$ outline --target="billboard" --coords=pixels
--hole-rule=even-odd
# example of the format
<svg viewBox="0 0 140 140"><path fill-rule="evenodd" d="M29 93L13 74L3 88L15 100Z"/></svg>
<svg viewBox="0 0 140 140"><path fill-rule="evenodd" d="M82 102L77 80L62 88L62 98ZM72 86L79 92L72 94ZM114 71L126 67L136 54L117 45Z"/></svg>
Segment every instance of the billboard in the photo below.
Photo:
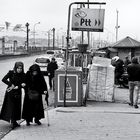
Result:
<svg viewBox="0 0 140 140"><path fill-rule="evenodd" d="M72 30L77 31L88 31L99 32L103 32L104 21L104 17L105 9L84 9L82 8L78 9L74 8L73 10L72 17Z"/></svg>

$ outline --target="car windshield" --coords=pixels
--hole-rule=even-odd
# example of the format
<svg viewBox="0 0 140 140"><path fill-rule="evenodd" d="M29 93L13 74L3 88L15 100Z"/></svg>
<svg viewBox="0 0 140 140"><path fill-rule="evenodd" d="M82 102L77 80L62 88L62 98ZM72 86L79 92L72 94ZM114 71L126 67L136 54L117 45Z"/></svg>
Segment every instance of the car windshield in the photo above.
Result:
<svg viewBox="0 0 140 140"><path fill-rule="evenodd" d="M48 59L44 58L37 58L35 61L35 62L40 63L48 63Z"/></svg>

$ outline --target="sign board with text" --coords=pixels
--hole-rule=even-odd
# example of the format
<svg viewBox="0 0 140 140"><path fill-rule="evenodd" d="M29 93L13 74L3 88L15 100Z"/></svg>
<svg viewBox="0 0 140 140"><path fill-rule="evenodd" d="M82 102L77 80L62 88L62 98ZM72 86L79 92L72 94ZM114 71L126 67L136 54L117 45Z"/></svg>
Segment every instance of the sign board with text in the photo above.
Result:
<svg viewBox="0 0 140 140"><path fill-rule="evenodd" d="M88 31L99 32L103 32L104 21L104 17L105 9L80 9L82 8L78 9L74 8L73 10L72 17L72 30L79 31Z"/></svg>

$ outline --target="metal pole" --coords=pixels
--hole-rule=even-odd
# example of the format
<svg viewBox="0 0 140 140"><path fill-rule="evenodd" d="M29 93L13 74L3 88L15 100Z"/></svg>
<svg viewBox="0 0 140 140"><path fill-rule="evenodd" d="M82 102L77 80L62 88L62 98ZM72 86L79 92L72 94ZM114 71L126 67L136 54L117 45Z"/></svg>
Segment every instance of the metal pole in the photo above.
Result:
<svg viewBox="0 0 140 140"><path fill-rule="evenodd" d="M27 53L29 50L29 23L27 22L25 26L26 26L27 30L26 33L27 31L27 36L26 40L27 46Z"/></svg>
<svg viewBox="0 0 140 140"><path fill-rule="evenodd" d="M48 31L48 48L50 48L50 31Z"/></svg>
<svg viewBox="0 0 140 140"><path fill-rule="evenodd" d="M37 24L34 24L33 35L34 42L33 43L33 47L35 47L35 25Z"/></svg>
<svg viewBox="0 0 140 140"><path fill-rule="evenodd" d="M90 32L88 30L87 32L88 44L89 48L90 46ZM89 9L89 0L87 0L88 4L87 5Z"/></svg>
<svg viewBox="0 0 140 140"><path fill-rule="evenodd" d="M34 47L36 47L36 46L35 33L36 33L35 30L35 26L38 24L40 24L40 22L37 23L36 24L35 22L33 31L34 39Z"/></svg>
<svg viewBox="0 0 140 140"><path fill-rule="evenodd" d="M51 29L53 30L53 51L55 48L55 28Z"/></svg>
<svg viewBox="0 0 140 140"><path fill-rule="evenodd" d="M118 10L116 10L117 14L116 25L116 43L118 40L118 28L121 26L118 26Z"/></svg>
<svg viewBox="0 0 140 140"><path fill-rule="evenodd" d="M5 37L2 37L2 54L5 54Z"/></svg>
<svg viewBox="0 0 140 140"><path fill-rule="evenodd" d="M69 33L70 29L70 17L71 7L73 3L72 2L69 6L68 13L68 18L67 31L67 35L66 39L67 43L65 55L65 64L66 62L65 67L65 71L64 84L64 107L66 107L66 88L67 74L68 60L68 49L70 45L69 42L70 37Z"/></svg>
<svg viewBox="0 0 140 140"><path fill-rule="evenodd" d="M84 31L81 31L81 44L85 43L84 42ZM82 6L84 5L80 4L80 8L82 8Z"/></svg>
<svg viewBox="0 0 140 140"><path fill-rule="evenodd" d="M62 49L64 46L64 35L62 35Z"/></svg>
<svg viewBox="0 0 140 140"><path fill-rule="evenodd" d="M50 48L50 31L48 31L48 48Z"/></svg>

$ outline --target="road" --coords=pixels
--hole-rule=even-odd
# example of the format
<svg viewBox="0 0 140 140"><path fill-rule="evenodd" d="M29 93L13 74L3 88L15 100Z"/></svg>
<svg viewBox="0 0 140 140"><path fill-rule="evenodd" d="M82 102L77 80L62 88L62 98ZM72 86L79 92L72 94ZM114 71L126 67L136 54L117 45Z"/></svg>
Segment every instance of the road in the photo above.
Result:
<svg viewBox="0 0 140 140"><path fill-rule="evenodd" d="M22 61L24 64L24 68L25 72L27 71L29 67L33 64L36 57L41 56L39 55L35 55L37 56L32 56L20 58L16 58L3 60L0 60L0 70L1 68L0 77L0 110L1 108L1 107L3 100L5 92L6 86L1 80L6 73L10 70L12 70L16 61ZM0 140L1 138L1 137L7 133L10 129L9 127L9 123L5 122L1 120L0 121ZM45 77L46 82L48 83L47 77Z"/></svg>

